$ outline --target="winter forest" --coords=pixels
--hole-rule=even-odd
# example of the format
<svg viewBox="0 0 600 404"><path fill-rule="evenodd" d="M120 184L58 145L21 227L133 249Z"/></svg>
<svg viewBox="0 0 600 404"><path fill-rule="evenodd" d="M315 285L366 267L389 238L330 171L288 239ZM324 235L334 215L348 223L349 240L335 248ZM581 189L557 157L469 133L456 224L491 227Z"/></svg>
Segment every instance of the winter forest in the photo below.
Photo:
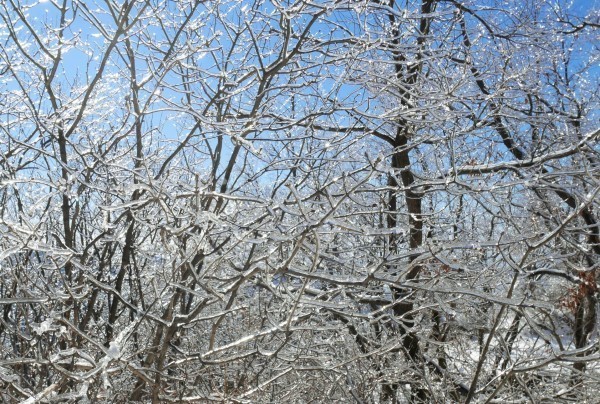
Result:
<svg viewBox="0 0 600 404"><path fill-rule="evenodd" d="M599 281L600 269L600 5L594 0L3 0L0 5L0 401L4 403L454 403L594 403L600 395Z"/></svg>

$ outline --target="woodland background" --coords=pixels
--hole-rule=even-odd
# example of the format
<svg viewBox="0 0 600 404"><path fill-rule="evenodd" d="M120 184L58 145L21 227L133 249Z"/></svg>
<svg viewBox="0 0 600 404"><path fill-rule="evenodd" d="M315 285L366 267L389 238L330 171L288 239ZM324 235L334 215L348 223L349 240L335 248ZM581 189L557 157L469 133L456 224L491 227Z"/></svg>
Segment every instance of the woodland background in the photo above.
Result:
<svg viewBox="0 0 600 404"><path fill-rule="evenodd" d="M160 402L414 402L594 402L600 393L597 285L600 253L599 6L593 1L406 0L266 1L56 0L34 1L5 0L0 7L0 400L7 403Z"/></svg>

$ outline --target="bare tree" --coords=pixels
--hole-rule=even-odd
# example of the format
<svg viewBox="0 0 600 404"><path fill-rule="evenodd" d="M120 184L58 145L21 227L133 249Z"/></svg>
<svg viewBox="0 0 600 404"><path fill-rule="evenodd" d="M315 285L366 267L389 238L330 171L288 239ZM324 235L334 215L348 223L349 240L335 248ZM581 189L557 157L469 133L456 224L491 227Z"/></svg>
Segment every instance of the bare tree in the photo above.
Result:
<svg viewBox="0 0 600 404"><path fill-rule="evenodd" d="M390 1L273 2L193 1L6 1L0 7L0 104L0 307L0 393L4 402L150 401L155 402L432 402L592 400L598 393L597 279L600 238L598 219L598 13L558 2Z"/></svg>

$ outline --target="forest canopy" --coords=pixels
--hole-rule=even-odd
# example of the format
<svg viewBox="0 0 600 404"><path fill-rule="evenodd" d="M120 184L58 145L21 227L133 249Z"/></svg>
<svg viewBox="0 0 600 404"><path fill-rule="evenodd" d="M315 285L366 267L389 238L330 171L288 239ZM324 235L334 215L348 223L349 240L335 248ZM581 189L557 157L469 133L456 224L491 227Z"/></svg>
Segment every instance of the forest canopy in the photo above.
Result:
<svg viewBox="0 0 600 404"><path fill-rule="evenodd" d="M584 1L414 0L285 0L7 0L0 3L0 401L8 403L151 402L299 403L303 402L410 403L449 402L594 402L600 393L598 282L600 271L600 10Z"/></svg>

